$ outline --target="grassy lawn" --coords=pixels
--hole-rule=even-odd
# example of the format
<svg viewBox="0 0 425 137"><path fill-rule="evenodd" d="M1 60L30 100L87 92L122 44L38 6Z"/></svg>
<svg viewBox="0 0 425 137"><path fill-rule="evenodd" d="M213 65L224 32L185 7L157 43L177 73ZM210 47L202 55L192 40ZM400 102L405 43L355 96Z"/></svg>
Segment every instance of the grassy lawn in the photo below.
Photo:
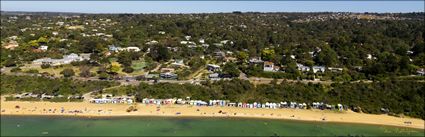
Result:
<svg viewBox="0 0 425 137"><path fill-rule="evenodd" d="M22 67L22 72L24 72L31 69L34 69L39 71L39 73L43 73L46 72L50 74L54 74L55 76L59 76L61 75L60 72L67 68L72 68L77 76L80 72L79 68L71 65L69 64L66 65L63 65L63 67L60 67L56 68L52 67L44 69L43 70L40 66L28 65L26 67Z"/></svg>
<svg viewBox="0 0 425 137"><path fill-rule="evenodd" d="M79 66L73 66L70 64L64 65L61 67L56 68L54 67L43 69L38 65L27 64L23 67L21 67L23 73L24 72L30 70L36 70L40 73L42 73L46 72L55 76L63 76L59 73L65 69L70 68L74 70L76 76L78 76L78 75L80 72ZM111 58L111 64L115 66L119 66L118 73L118 74L123 76L127 75L131 75L135 76L137 75L141 75L145 74L144 69L142 68L146 67L147 63L143 60L132 61L132 66L131 66L134 70L135 71L129 74L128 74L122 71L123 69L121 64L116 61L116 58ZM95 73L100 68L98 67L92 67L90 71L90 72Z"/></svg>
<svg viewBox="0 0 425 137"><path fill-rule="evenodd" d="M109 58L109 61L111 62L115 62L119 59L115 58Z"/></svg>
<svg viewBox="0 0 425 137"><path fill-rule="evenodd" d="M131 67L136 71L138 71L143 70L144 66L145 68L147 64L146 63L144 60L139 60L135 61L132 61L132 66Z"/></svg>
<svg viewBox="0 0 425 137"><path fill-rule="evenodd" d="M135 76L137 75L141 75L145 74L144 69L142 68L146 67L147 63L142 59L141 60L133 61L132 60L132 64L131 66L134 70L135 71L129 74Z"/></svg>

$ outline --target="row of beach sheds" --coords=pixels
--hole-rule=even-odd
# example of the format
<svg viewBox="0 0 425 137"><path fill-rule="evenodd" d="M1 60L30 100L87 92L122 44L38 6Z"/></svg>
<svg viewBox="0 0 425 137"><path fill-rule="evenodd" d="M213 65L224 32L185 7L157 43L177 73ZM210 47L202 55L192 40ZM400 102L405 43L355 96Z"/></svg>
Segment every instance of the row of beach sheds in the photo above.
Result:
<svg viewBox="0 0 425 137"><path fill-rule="evenodd" d="M142 103L147 104L154 104L158 105L165 104L187 104L197 106L204 106L208 105L208 103L204 101L200 100L192 100L176 99L154 99L144 98L143 100L142 98Z"/></svg>
<svg viewBox="0 0 425 137"><path fill-rule="evenodd" d="M115 104L122 103L127 104L131 104L135 101L132 98L128 97L115 97L113 98L104 98L92 99L91 98L90 103L101 104L106 104L110 103Z"/></svg>
<svg viewBox="0 0 425 137"><path fill-rule="evenodd" d="M237 103L231 102L227 100L210 100L207 102L200 100L194 100L172 99L154 99L144 98L141 103L148 104L154 104L158 105L167 104L186 104L196 106L227 106L231 107L250 108L268 108L272 109L283 108L289 108L306 109L308 104L304 103L291 102L269 103L270 102L262 103L256 103L258 102L250 103L243 103L241 102ZM311 106L312 108L317 109L335 109L342 110L344 109L343 105L339 104L335 105L326 104L322 102L313 102Z"/></svg>

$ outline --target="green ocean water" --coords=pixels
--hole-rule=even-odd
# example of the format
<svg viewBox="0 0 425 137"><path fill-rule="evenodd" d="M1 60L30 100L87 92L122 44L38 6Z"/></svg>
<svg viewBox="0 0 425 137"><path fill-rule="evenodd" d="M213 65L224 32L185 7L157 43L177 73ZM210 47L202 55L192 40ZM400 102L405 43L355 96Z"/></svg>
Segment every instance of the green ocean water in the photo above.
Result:
<svg viewBox="0 0 425 137"><path fill-rule="evenodd" d="M177 118L169 117L129 117L107 118L92 118L70 117L48 116L1 116L1 136L95 136L166 136L296 136L388 136L424 136L424 131L417 129L403 128L384 126L369 125L316 122L311 122L284 120L243 119L229 118L197 118L181 117Z"/></svg>

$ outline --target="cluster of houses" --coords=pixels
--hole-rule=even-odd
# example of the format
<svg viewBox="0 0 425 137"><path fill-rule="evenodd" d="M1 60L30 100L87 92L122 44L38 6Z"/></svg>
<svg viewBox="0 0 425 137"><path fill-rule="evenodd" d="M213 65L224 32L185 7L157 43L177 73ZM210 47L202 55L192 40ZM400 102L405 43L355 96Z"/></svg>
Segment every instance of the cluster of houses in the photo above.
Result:
<svg viewBox="0 0 425 137"><path fill-rule="evenodd" d="M121 48L123 47L117 47L114 45L109 45L109 48L108 48L110 52L117 52L124 51L133 52L137 52L141 51L139 47L127 47Z"/></svg>
<svg viewBox="0 0 425 137"><path fill-rule="evenodd" d="M322 66L312 66L312 67L297 63L297 69L302 72L308 72L313 71L311 72L316 73L320 72L322 73L326 71L327 70L329 70L333 72L339 72L343 71L343 68L330 67ZM280 67L275 65L273 62L272 62L267 61L263 62L263 71L268 72L276 72L280 71L281 68ZM257 63L261 61L255 60L256 64Z"/></svg>
<svg viewBox="0 0 425 137"><path fill-rule="evenodd" d="M250 108L262 108L275 109L284 108L301 109L305 109L309 106L314 109L318 109L325 110L325 109L332 110L337 110L342 111L346 109L348 107L345 107L341 104L332 105L321 102L313 102L312 104L302 103L292 102L288 102L268 103L270 102L262 103L256 103L258 102L251 103L235 102L231 102L228 100L209 100L208 102L200 100L192 100L191 101L189 97L185 99L178 98L180 99L172 98L174 99L160 99L146 98L142 99L142 104L164 105L177 104L182 105L203 106L214 106L229 107Z"/></svg>
<svg viewBox="0 0 425 137"><path fill-rule="evenodd" d="M53 66L57 66L61 65L70 64L72 62L79 61L90 60L90 53L82 54L78 55L74 53L72 53L68 55L64 55L62 59L61 59L43 58L32 61L33 64L37 65L48 64Z"/></svg>
<svg viewBox="0 0 425 137"><path fill-rule="evenodd" d="M115 104L121 103L126 104L133 104L134 102L134 97L128 96L115 96L114 98L112 94L105 94L101 96L103 97L102 98L98 98L90 99L89 103L102 104L110 104L108 103Z"/></svg>

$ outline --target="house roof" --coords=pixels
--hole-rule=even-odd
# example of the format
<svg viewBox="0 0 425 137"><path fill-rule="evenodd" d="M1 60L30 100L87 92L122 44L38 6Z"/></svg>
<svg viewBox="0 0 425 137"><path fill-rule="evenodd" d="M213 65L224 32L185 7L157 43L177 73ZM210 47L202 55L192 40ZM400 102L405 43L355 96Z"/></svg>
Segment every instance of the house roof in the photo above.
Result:
<svg viewBox="0 0 425 137"><path fill-rule="evenodd" d="M267 61L263 63L265 64L263 65L274 65L274 63L269 61Z"/></svg>

